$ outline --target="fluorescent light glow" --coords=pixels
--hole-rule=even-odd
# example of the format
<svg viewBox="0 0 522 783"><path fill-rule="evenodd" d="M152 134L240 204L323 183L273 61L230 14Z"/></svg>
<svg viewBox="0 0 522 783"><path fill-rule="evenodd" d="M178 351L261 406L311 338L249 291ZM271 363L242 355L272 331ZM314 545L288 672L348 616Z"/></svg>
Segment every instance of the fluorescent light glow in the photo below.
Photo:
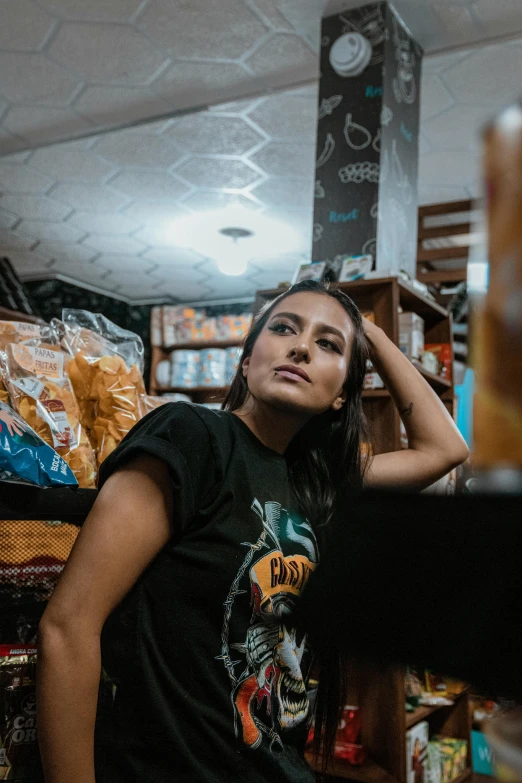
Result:
<svg viewBox="0 0 522 783"><path fill-rule="evenodd" d="M467 268L467 282L469 291L475 293L484 293L488 290L489 274L489 264L485 261L469 261Z"/></svg>
<svg viewBox="0 0 522 783"><path fill-rule="evenodd" d="M173 245L189 249L216 261L220 272L231 275L241 275L246 271L248 263L255 259L271 258L297 252L302 249L302 240L297 230L283 222L270 219L259 213L240 206L232 206L227 209L203 213L195 213L179 219L172 224L170 234ZM222 229L232 226L245 229L252 232L252 236L240 238L236 241L220 233Z"/></svg>

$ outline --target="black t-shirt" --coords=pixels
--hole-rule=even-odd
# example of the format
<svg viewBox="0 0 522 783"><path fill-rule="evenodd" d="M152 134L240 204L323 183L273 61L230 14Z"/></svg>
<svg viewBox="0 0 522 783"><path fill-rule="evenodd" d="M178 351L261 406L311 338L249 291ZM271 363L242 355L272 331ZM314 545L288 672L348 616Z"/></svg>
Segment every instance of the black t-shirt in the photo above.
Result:
<svg viewBox="0 0 522 783"><path fill-rule="evenodd" d="M302 754L310 716L305 684L308 662L306 643L281 621L292 609L318 559L316 541L309 523L298 515L289 483L285 458L264 446L236 415L184 403L168 403L140 421L101 467L101 483L134 454L146 452L162 459L169 466L174 496L174 535L107 620L102 635L103 674L96 729L96 783L200 783L309 783L315 779Z"/></svg>

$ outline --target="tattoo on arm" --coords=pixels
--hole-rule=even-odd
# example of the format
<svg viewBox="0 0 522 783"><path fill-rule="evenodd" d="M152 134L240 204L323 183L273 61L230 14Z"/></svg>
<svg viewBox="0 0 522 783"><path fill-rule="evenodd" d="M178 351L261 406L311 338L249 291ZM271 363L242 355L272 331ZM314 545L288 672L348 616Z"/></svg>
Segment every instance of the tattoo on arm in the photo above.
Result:
<svg viewBox="0 0 522 783"><path fill-rule="evenodd" d="M408 407L400 411L400 414L406 416L412 416L414 407L414 403L412 402L411 402Z"/></svg>

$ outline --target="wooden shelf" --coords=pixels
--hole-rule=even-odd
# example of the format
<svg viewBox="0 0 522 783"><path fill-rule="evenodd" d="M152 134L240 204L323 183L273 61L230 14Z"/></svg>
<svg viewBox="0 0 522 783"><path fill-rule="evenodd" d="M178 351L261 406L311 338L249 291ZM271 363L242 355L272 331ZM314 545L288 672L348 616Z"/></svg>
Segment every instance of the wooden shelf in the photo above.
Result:
<svg viewBox="0 0 522 783"><path fill-rule="evenodd" d="M29 315L20 311L13 310L0 306L0 320L15 321L31 323L38 324L42 324L44 323L41 318L33 315Z"/></svg>
<svg viewBox="0 0 522 783"><path fill-rule="evenodd" d="M451 381L440 376L427 371L424 368L420 362L416 360L412 360L412 363L419 372L432 387L437 391L451 389L453 385Z"/></svg>
<svg viewBox="0 0 522 783"><path fill-rule="evenodd" d="M406 730L426 719L434 713L441 709L450 708L450 705L438 705L436 706L420 706L411 713L406 713Z"/></svg>
<svg viewBox="0 0 522 783"><path fill-rule="evenodd" d="M0 519L5 520L27 519L31 520L54 519L81 525L89 512L97 496L97 490L66 487L43 488L1 481L0 486Z"/></svg>
<svg viewBox="0 0 522 783"><path fill-rule="evenodd" d="M405 281L398 279L400 303L404 311L411 311L416 313L429 323L438 322L448 318L448 311L435 301L428 298L408 284Z"/></svg>
<svg viewBox="0 0 522 783"><path fill-rule="evenodd" d="M363 390L362 397L365 398L386 398L390 397L390 392L386 389L376 389L372 390Z"/></svg>
<svg viewBox="0 0 522 783"><path fill-rule="evenodd" d="M371 759L368 759L362 766L355 766L350 764L345 760L336 758L328 768L328 775L332 777L337 778L357 781L360 783L398 783L398 781L383 768ZM306 759L314 771L321 772L321 758L317 759L312 753L306 753Z"/></svg>

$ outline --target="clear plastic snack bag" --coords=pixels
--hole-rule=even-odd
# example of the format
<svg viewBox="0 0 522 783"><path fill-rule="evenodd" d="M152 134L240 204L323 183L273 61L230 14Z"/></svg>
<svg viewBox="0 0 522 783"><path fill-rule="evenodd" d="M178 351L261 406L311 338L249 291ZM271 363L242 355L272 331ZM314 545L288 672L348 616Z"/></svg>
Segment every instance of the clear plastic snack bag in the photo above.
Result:
<svg viewBox="0 0 522 783"><path fill-rule="evenodd" d="M71 357L67 369L79 403L82 419L96 453L99 465L112 452L139 419L148 412L145 403L146 390L143 379L144 353L143 342L139 336L116 325L104 316L81 310L64 309L62 315L62 322L54 322L57 329L61 334L61 344Z"/></svg>

